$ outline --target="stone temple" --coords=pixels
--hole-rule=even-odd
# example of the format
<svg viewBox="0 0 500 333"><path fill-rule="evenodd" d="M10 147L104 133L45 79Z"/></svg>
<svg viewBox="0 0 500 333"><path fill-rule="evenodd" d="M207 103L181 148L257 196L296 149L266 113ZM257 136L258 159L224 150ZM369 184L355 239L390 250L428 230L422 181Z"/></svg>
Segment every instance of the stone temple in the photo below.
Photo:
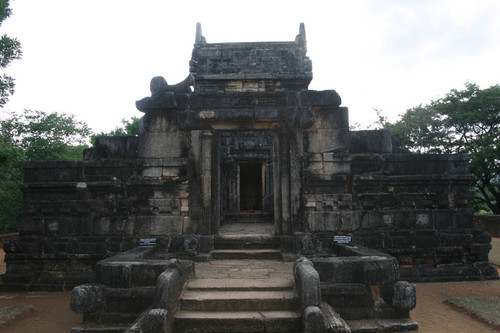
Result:
<svg viewBox="0 0 500 333"><path fill-rule="evenodd" d="M233 246L242 250L244 244L260 249L271 246L278 259L289 262L297 260L294 269L300 301L303 332L321 332L313 326L329 317L323 306L318 313L318 297L331 306L356 330L356 319L407 318L412 302L403 297L397 301L395 294L411 294L412 285L401 280L421 282L496 278L498 272L488 263L491 235L473 228L473 213L468 204L468 191L473 181L464 156L412 154L399 147L388 131L353 131L349 129L348 110L335 90L317 91L307 89L312 79L312 61L308 58L305 28L302 23L295 40L286 42L208 43L198 25L187 79L173 86L160 76L151 80L151 96L136 102L137 107L143 114L138 137L100 137L93 148L86 151L83 161L32 162L25 164L24 207L19 236L5 244L7 272L2 278L5 285L21 289L68 289L83 284L95 292L93 299L108 298L108 307L114 297L130 297L144 301L138 315L150 306L163 274L169 270L182 273L184 283L192 275L193 263L215 261ZM86 321L112 322L110 312L97 306L81 310ZM310 305L305 280L309 273L319 276L321 293ZM171 318L175 311L156 302L148 316ZM248 235L248 229L260 229L255 236ZM254 253L252 259L269 260Z"/></svg>

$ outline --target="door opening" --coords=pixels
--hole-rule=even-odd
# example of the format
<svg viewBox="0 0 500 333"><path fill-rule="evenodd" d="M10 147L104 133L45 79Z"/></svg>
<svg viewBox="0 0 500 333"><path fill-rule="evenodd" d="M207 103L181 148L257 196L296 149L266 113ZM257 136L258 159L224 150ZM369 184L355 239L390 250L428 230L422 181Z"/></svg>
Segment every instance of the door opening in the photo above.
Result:
<svg viewBox="0 0 500 333"><path fill-rule="evenodd" d="M262 211L262 164L240 164L240 196L239 194L240 202L240 212L255 211Z"/></svg>

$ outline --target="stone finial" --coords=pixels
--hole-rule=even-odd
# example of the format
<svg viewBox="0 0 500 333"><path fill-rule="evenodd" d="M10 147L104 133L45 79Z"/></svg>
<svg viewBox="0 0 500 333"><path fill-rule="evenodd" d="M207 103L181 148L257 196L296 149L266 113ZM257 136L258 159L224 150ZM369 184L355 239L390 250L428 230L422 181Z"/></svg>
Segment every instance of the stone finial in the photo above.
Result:
<svg viewBox="0 0 500 333"><path fill-rule="evenodd" d="M202 30L201 23L198 22L196 25L196 32L195 43L197 43L197 44L201 42L202 36Z"/></svg>
<svg viewBox="0 0 500 333"><path fill-rule="evenodd" d="M304 23L300 23L299 30L299 35L302 36L303 41L305 42L306 40L306 36L305 27Z"/></svg>
<svg viewBox="0 0 500 333"><path fill-rule="evenodd" d="M196 33L195 40L195 44L199 44L203 45L206 44L206 40L204 36L203 38L202 31L201 23L198 22L196 26Z"/></svg>
<svg viewBox="0 0 500 333"><path fill-rule="evenodd" d="M305 27L304 23L300 23L299 28L299 33L296 37L295 41L296 43L305 47L307 46L306 35Z"/></svg>

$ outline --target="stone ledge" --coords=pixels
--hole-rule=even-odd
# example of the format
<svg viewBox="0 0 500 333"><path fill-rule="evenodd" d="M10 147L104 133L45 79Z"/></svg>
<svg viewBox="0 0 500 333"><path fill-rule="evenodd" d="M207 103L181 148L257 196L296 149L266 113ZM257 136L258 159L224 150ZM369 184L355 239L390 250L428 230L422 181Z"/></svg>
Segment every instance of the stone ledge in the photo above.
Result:
<svg viewBox="0 0 500 333"><path fill-rule="evenodd" d="M384 256L362 256L360 257L340 257L318 258L312 258L311 260L319 274L321 281L325 282L348 283L360 283L368 285L390 284L396 282L399 277L399 267L395 258Z"/></svg>

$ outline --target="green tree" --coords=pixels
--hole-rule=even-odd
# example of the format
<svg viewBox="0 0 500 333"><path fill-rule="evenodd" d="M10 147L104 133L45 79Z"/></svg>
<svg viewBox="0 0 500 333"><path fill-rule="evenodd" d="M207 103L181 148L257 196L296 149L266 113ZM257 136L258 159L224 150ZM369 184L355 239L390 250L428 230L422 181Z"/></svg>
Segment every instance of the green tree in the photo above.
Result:
<svg viewBox="0 0 500 333"><path fill-rule="evenodd" d="M0 69L4 69L14 60L20 59L22 55L21 46L20 42L17 39L9 37L5 34L0 37ZM10 76L4 73L0 77L0 107L3 107L7 102L9 98L14 92L14 79ZM11 10L9 6L9 0L0 0L0 27L3 22L6 19L11 15Z"/></svg>
<svg viewBox="0 0 500 333"><path fill-rule="evenodd" d="M71 115L25 110L21 115L11 112L7 113L7 117L0 121L0 233L16 231L22 208L22 194L19 186L23 183L23 174L22 165L23 161L46 160L78 160L83 158L83 150L87 147L86 143L91 132L86 124L77 120Z"/></svg>
<svg viewBox="0 0 500 333"><path fill-rule="evenodd" d="M0 234L3 233L12 232L17 230L17 223L20 217L22 209L22 194L20 189L20 185L23 181L22 163L25 159L24 153L21 149L14 146L11 143L0 140Z"/></svg>
<svg viewBox="0 0 500 333"><path fill-rule="evenodd" d="M73 115L53 113L48 113L40 111L25 110L21 115L14 112L9 112L9 118L1 122L2 137L11 142L16 146L21 148L24 152L26 160L32 161L39 160L81 160L83 151L87 146L88 138L91 134L91 130L86 123L76 120Z"/></svg>
<svg viewBox="0 0 500 333"><path fill-rule="evenodd" d="M476 193L481 193L474 198L475 207L485 205L495 214L500 214L500 85L495 85L483 90L476 84L466 83L464 90L453 89L444 97L434 101L425 106L421 105L406 111L398 122L391 124L387 123L384 127L400 137L404 146L414 152L459 154L467 154L469 158L469 169L476 177Z"/></svg>
<svg viewBox="0 0 500 333"><path fill-rule="evenodd" d="M113 130L109 132L102 132L98 134L91 135L91 143L95 145L95 138L102 136L137 136L139 133L139 124L140 118L134 116L129 119L121 119L122 126L118 126Z"/></svg>

